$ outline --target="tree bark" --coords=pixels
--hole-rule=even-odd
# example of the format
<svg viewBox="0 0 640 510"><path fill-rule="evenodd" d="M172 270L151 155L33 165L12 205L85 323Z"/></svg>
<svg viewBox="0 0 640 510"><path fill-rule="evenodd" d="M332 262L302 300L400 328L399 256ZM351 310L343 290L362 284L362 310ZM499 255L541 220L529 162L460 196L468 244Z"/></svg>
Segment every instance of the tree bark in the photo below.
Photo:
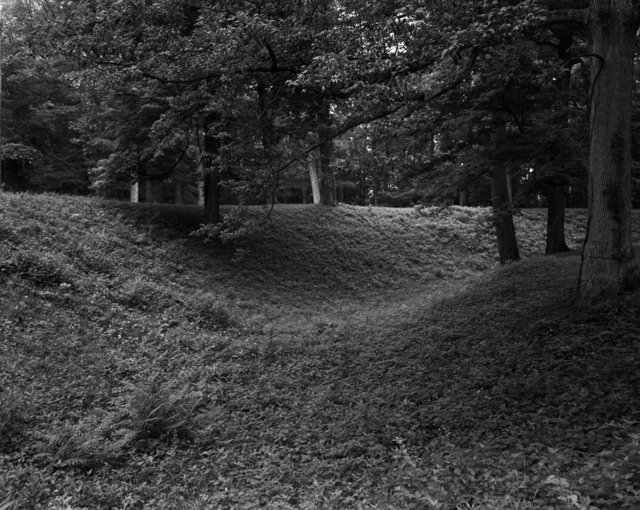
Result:
<svg viewBox="0 0 640 510"><path fill-rule="evenodd" d="M547 200L547 226L545 255L565 252L569 250L565 240L565 227L564 229L566 201L565 179L564 175L553 178L547 179L544 187ZM570 68L563 64L569 59L568 49L573 45L573 31L558 33L560 42L558 49L558 60L563 66L562 73L557 83L558 89L562 97L563 105L563 110L559 119L564 127L569 124L569 112L568 95L571 84L571 77Z"/></svg>
<svg viewBox="0 0 640 510"><path fill-rule="evenodd" d="M271 105L275 101L274 92L264 79L260 78L257 82L258 108L258 122L260 127L262 143L267 164L271 166L274 160L274 150L278 143L278 135L274 123L274 112ZM268 206L278 202L276 196L279 190L280 184L280 175L272 171L269 176L268 183L264 191L265 197L265 204Z"/></svg>
<svg viewBox="0 0 640 510"><path fill-rule="evenodd" d="M335 174L331 165L333 157L333 140L329 140L320 146L320 185L321 205L334 206L336 205L336 189Z"/></svg>
<svg viewBox="0 0 640 510"><path fill-rule="evenodd" d="M608 294L619 292L630 286L635 278L636 268L631 240L631 223L630 219L631 201L631 113L633 82L633 64L640 9L637 0L592 0L590 26L592 41L592 53L598 57L592 57L592 91L590 125L589 195L587 229L583 250L579 281L579 296L584 302Z"/></svg>
<svg viewBox="0 0 640 510"><path fill-rule="evenodd" d="M201 175L200 173L201 177L197 182L198 200L198 205L200 206L204 206L205 204L205 199L204 188L205 184L204 179L204 170L203 168Z"/></svg>
<svg viewBox="0 0 640 510"><path fill-rule="evenodd" d="M155 203L156 201L154 194L154 187L150 179L147 178L145 185L145 202L150 203Z"/></svg>
<svg viewBox="0 0 640 510"><path fill-rule="evenodd" d="M313 203L317 205L321 203L320 184L317 171L314 162L312 162L309 167L309 172L312 191L313 199Z"/></svg>
<svg viewBox="0 0 640 510"><path fill-rule="evenodd" d="M510 261L516 261L520 259L513 219L513 210L509 199L508 182L508 174L504 165L500 164L494 168L491 184L492 198L492 204L499 256L500 263L504 264Z"/></svg>
<svg viewBox="0 0 640 510"><path fill-rule="evenodd" d="M216 160L216 156L219 154L220 144L220 140L206 131L204 138L204 144L205 154L207 162L204 178L204 223L219 223L221 220L220 207L220 171L219 164Z"/></svg>
<svg viewBox="0 0 640 510"><path fill-rule="evenodd" d="M468 204L468 196L469 194L467 189L464 189L459 192L459 205L465 208Z"/></svg>
<svg viewBox="0 0 640 510"><path fill-rule="evenodd" d="M205 207L205 185L206 163L205 151L204 146L206 125L201 127L201 118L199 118L194 129L194 138L197 143L198 158L196 171L198 176L197 185L197 194L198 206Z"/></svg>
<svg viewBox="0 0 640 510"><path fill-rule="evenodd" d="M336 196L336 186L335 173L332 164L334 152L333 138L330 138L319 147L319 171L320 193L320 202L322 205L335 206L337 201ZM327 101L321 105L318 115L318 120L320 127L318 131L318 135L321 140L328 138L331 132L331 121L330 106Z"/></svg>
<svg viewBox="0 0 640 510"><path fill-rule="evenodd" d="M513 206L509 183L510 177L506 163L502 161L495 161L491 181L492 206L497 240L500 264L504 264L510 261L516 261L520 259L513 219ZM496 119L497 123L492 139L496 147L501 147L506 137L506 123L500 119Z"/></svg>
<svg viewBox="0 0 640 510"><path fill-rule="evenodd" d="M130 202L133 203L138 203L139 201L139 185L138 181L136 181L131 184L130 185Z"/></svg>
<svg viewBox="0 0 640 510"><path fill-rule="evenodd" d="M568 251L569 249L565 241L565 188L563 183L557 182L549 184L546 189L547 203L547 229L545 255L548 255Z"/></svg>
<svg viewBox="0 0 640 510"><path fill-rule="evenodd" d="M221 221L220 208L220 185L219 172L217 168L211 168L205 173L204 186L204 195L205 199L204 216L204 223L218 223Z"/></svg>

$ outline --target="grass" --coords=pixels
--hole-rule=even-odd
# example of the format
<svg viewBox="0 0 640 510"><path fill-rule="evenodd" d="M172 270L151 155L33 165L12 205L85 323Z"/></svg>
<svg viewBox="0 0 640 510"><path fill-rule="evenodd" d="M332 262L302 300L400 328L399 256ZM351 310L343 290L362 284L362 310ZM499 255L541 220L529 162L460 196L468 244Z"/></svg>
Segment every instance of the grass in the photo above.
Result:
<svg viewBox="0 0 640 510"><path fill-rule="evenodd" d="M586 310L572 304L579 257L536 257L544 248L544 212L528 209L516 220L525 261L496 269L494 239L484 221L486 209L419 209L278 207L264 229L234 246L207 244L189 234L198 224L198 211L190 208L139 207L84 198L0 194L0 509L171 509L254 508L616 509L640 507L640 427L639 294L631 292ZM569 243L576 246L582 237L583 212L569 210L567 225Z"/></svg>

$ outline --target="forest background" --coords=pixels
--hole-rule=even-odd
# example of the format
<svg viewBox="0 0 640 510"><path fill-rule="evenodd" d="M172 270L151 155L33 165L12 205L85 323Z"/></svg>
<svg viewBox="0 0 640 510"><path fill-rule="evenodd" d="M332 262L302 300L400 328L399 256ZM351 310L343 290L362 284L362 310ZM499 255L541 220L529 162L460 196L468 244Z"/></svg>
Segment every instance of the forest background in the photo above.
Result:
<svg viewBox="0 0 640 510"><path fill-rule="evenodd" d="M272 201L390 205L440 204L493 205L496 209L548 205L554 218L561 218L561 208L587 206L589 76L588 33L584 11L550 10L543 2L436 2L432 4L333 2L218 2L212 6L193 1L64 2L21 0L5 3L3 27L3 185L6 190L53 191L129 199L131 184L140 183L134 200L196 202L199 184L207 205L206 221L220 221L219 203L254 204ZM551 252L565 248L558 219L549 240Z"/></svg>
<svg viewBox="0 0 640 510"><path fill-rule="evenodd" d="M624 287L632 277L629 210L638 193L630 176L638 129L633 129L632 101L637 92L633 58L638 8L631 1L615 7L599 1L415 2L252 1L204 3L196 0L93 2L18 0L5 3L3 26L4 109L3 118L3 184L7 190L55 191L148 201L196 202L205 205L204 221L212 235L233 234L241 220L238 210L224 222L219 210L222 202L244 205L284 202L344 203L403 206L425 204L492 205L501 263L519 258L512 217L514 208L545 205L548 209L547 253L565 251L564 206L587 207L590 195L598 220L589 222L582 294L590 296ZM588 190L587 167L608 177L592 178L593 190ZM603 249L609 262L601 265Z"/></svg>
<svg viewBox="0 0 640 510"><path fill-rule="evenodd" d="M638 202L638 67L635 54L640 12L639 1L395 1L14 0L2 2L2 140L0 217L0 509L325 508L607 509L637 508L640 503L638 309L637 264L632 243L632 206Z"/></svg>

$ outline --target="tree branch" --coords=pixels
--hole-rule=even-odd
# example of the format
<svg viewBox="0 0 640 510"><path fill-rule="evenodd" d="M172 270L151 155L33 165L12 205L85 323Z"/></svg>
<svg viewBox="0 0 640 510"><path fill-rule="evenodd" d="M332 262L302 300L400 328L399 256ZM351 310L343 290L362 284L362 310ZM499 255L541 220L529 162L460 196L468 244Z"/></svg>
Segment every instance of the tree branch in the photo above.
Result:
<svg viewBox="0 0 640 510"><path fill-rule="evenodd" d="M363 118L354 119L346 123L303 151L297 156L293 158L276 170L278 174L288 168L295 163L300 161L324 144L364 124L374 122L390 116L407 107L407 102L415 103L408 110L405 116L406 117L428 104L445 95L455 89L462 84L469 75L481 53L481 48L473 48L467 64L458 74L455 79L435 92L430 94L422 93L411 96L404 103L386 108L374 114L367 115Z"/></svg>

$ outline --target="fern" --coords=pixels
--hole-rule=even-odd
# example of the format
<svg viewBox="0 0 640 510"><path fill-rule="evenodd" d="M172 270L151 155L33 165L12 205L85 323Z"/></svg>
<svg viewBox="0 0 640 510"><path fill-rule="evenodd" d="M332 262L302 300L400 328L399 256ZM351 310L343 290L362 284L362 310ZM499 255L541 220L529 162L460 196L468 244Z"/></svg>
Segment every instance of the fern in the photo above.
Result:
<svg viewBox="0 0 640 510"><path fill-rule="evenodd" d="M19 501L11 499L10 495L9 497L8 497L1 502L0 503L0 510L11 510L9 509L15 508Z"/></svg>

